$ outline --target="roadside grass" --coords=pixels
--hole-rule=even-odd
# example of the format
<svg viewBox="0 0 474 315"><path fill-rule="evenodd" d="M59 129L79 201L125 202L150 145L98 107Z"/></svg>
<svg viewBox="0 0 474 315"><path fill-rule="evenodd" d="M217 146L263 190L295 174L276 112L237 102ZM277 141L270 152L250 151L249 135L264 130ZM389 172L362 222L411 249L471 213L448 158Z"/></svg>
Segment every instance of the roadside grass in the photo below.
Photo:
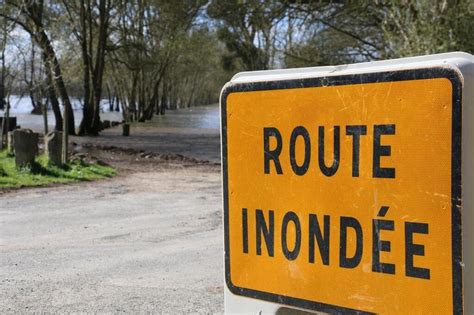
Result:
<svg viewBox="0 0 474 315"><path fill-rule="evenodd" d="M37 186L42 186L54 183L65 183L83 181L91 181L116 176L116 170L107 166L103 166L95 164L91 164L81 161L74 161L63 167L59 167L49 164L47 157L43 155L38 157L33 165L19 169L15 165L14 156L4 151L0 151L0 189L5 188L13 188Z"/></svg>

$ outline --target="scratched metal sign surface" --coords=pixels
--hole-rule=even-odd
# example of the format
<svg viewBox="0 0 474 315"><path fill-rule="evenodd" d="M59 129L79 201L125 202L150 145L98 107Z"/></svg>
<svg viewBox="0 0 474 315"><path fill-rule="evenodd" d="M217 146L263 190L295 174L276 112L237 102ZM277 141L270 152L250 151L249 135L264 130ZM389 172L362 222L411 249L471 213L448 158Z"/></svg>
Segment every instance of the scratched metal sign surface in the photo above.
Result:
<svg viewBox="0 0 474 315"><path fill-rule="evenodd" d="M351 312L395 314L420 313L456 313L462 311L461 227L460 206L461 84L456 74L449 69L428 69L284 81L232 84L224 89L221 101L223 159L226 283L233 294L309 309L332 312Z"/></svg>

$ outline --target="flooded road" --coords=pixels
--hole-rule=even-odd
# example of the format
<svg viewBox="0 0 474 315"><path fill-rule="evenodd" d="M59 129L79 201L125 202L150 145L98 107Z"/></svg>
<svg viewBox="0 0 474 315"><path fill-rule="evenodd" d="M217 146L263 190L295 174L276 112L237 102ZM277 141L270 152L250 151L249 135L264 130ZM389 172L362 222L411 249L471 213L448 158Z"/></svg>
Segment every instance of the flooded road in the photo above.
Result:
<svg viewBox="0 0 474 315"><path fill-rule="evenodd" d="M156 116L150 121L142 123L134 123L131 127L131 132L129 137L123 137L121 126L104 130L99 137L71 137L71 140L79 145L86 143L101 146L112 146L120 148L139 150L161 154L177 154L196 159L208 161L214 163L220 163L220 122L219 109L218 105L212 105L175 110L168 110L164 116Z"/></svg>
<svg viewBox="0 0 474 315"><path fill-rule="evenodd" d="M99 137L70 137L71 141L78 144L91 144L101 146L112 146L120 148L147 151L162 154L178 154L197 159L220 163L220 122L219 105L202 106L175 110L167 110L165 115L154 116L152 120L142 123L133 123L131 127L131 133L129 137L122 137L122 126L107 129L101 132ZM28 114L28 112L18 107L12 111L12 116L17 116L17 124L24 128L28 128L40 133L44 132L43 116ZM101 114L101 120L122 121L122 114L118 112L105 112ZM75 110L76 129L78 128L82 117L82 110ZM48 112L48 120L49 130L54 129L54 116L52 112ZM0 111L0 117L4 112Z"/></svg>
<svg viewBox="0 0 474 315"><path fill-rule="evenodd" d="M19 125L23 128L31 129L36 132L44 132L44 124L43 115L35 115L31 114L32 108L30 97L22 97L14 95L9 98L10 106L10 116L14 116L17 117L17 125ZM106 100L102 100L101 107L104 113L101 113L101 119L106 120L122 121L122 113L118 112L109 112L108 110L109 106ZM81 101L72 97L70 100L74 110L75 126L78 127L83 117ZM47 114L48 122L48 129L51 130L54 128L55 124L54 114L52 110L48 110ZM0 110L0 116L4 116L4 110Z"/></svg>
<svg viewBox="0 0 474 315"><path fill-rule="evenodd" d="M155 116L154 121L162 127L175 128L190 128L207 129L219 131L220 125L219 105L215 105L195 107L184 109L172 110L168 110L164 116Z"/></svg>
<svg viewBox="0 0 474 315"><path fill-rule="evenodd" d="M173 128L184 128L219 129L219 112L217 104L215 105L194 107L190 108L174 110L167 110L165 116L155 116L154 122L162 127ZM17 117L17 124L24 128L28 128L38 132L44 132L44 125L43 116L30 114L32 109L29 99L24 97L20 99L19 97L11 96L11 104L10 115ZM123 116L121 112L108 112L108 104L104 101L102 105L101 120L123 121ZM74 109L75 125L77 129L83 117L81 106L78 100L71 99ZM49 110L47 114L49 130L54 128L55 122L53 111ZM4 116L4 111L0 110L0 116Z"/></svg>
<svg viewBox="0 0 474 315"><path fill-rule="evenodd" d="M23 128L31 129L36 132L43 133L44 131L44 121L42 115L36 115L25 113L18 113L10 115L17 117L17 124ZM106 112L101 114L102 120L122 121L122 114L117 112ZM50 131L54 129L55 123L54 115L52 111L48 111L48 130ZM82 112L81 110L74 111L75 125L76 129L78 128L81 122L82 118ZM3 116L3 114L0 110L0 116Z"/></svg>

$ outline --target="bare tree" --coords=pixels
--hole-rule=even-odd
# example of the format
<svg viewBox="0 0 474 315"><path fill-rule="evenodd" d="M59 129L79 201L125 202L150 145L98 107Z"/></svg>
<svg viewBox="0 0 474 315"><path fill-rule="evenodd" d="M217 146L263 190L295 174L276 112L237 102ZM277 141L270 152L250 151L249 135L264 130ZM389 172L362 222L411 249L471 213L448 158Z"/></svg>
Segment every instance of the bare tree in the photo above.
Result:
<svg viewBox="0 0 474 315"><path fill-rule="evenodd" d="M73 31L80 45L82 61L84 103L83 110L83 118L79 130L79 135L98 135L100 128L100 104L102 97L102 85L105 70L107 45L109 30L110 20L113 9L111 0L101 0L97 1L85 0L76 1L66 0L62 1L68 15L69 23L73 25Z"/></svg>

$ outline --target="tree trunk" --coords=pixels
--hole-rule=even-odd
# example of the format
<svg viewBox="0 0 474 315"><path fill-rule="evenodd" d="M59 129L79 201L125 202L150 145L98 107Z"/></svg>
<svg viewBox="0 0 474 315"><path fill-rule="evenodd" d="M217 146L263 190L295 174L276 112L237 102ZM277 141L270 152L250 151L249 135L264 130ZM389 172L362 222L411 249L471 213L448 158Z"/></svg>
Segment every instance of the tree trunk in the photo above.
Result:
<svg viewBox="0 0 474 315"><path fill-rule="evenodd" d="M47 102L43 102L42 111L43 116L44 130L44 135L46 136L48 133L48 125L47 108Z"/></svg>
<svg viewBox="0 0 474 315"><path fill-rule="evenodd" d="M75 134L74 121L74 116L72 108L65 85L63 79L61 69L54 50L50 41L44 30L42 28L37 32L36 32L34 37L36 41L41 48L46 58L48 67L54 75L52 82L54 83L55 90L59 95L66 110L67 115L68 116L64 118L67 119L68 133L73 135Z"/></svg>
<svg viewBox="0 0 474 315"><path fill-rule="evenodd" d="M47 55L43 54L43 59L45 71L46 79L47 90L49 101L51 102L51 106L55 117L55 130L60 131L62 130L63 123L62 114L61 114L59 102L56 95L53 84L52 79L52 74L47 61L46 56Z"/></svg>
<svg viewBox="0 0 474 315"><path fill-rule="evenodd" d="M118 96L115 96L115 111L118 112L120 111L120 101Z"/></svg>
<svg viewBox="0 0 474 315"><path fill-rule="evenodd" d="M26 78L26 65L25 68L25 80L28 86L29 94L33 108L31 112L31 114L41 115L42 111L42 100L38 98L37 100L37 96L35 93L36 88L35 87L35 49L34 40L31 40L31 49L30 72L30 78L29 82Z"/></svg>
<svg viewBox="0 0 474 315"><path fill-rule="evenodd" d="M93 74L94 92L94 113L92 125L92 129L98 133L101 124L100 119L100 112L101 108L100 105L102 97L102 92L103 76L105 68L105 56L108 32L109 16L110 6L110 2L105 0L99 0L99 36L97 44L96 55L96 59L95 70Z"/></svg>
<svg viewBox="0 0 474 315"><path fill-rule="evenodd" d="M130 111L129 119L131 119L131 121L136 121L137 119L136 97L136 92L138 80L138 76L135 74L133 78L131 90L129 98L129 113Z"/></svg>
<svg viewBox="0 0 474 315"><path fill-rule="evenodd" d="M153 114L155 107L158 108L158 103L159 105L158 98L159 86L161 82L162 78L161 74L160 77L156 81L153 87L153 92L152 96L149 101L148 105L145 109L140 120L142 123L146 120L151 120L153 116Z"/></svg>
<svg viewBox="0 0 474 315"><path fill-rule="evenodd" d="M80 16L81 22L81 38L80 38L84 71L84 90L88 101L84 105L84 113L81 125L80 134L98 135L100 130L100 105L102 97L102 85L105 66L105 55L107 39L107 32L109 20L110 2L106 0L99 0L99 32L96 49L94 54L92 43L93 31L93 19L92 15L93 11L91 1L87 1L81 0Z"/></svg>
<svg viewBox="0 0 474 315"><path fill-rule="evenodd" d="M106 85L107 92L107 96L109 104L109 112L112 112L114 108L114 99L115 99L112 95L110 86L109 81Z"/></svg>
<svg viewBox="0 0 474 315"><path fill-rule="evenodd" d="M90 127L92 123L93 112L91 108L91 101L90 78L90 59L88 45L88 35L86 19L86 12L84 0L80 0L80 13L81 35L80 41L81 45L81 49L83 64L83 84L84 94L83 117L80 126L79 131L79 135L85 135L90 133ZM87 13L90 13L90 7L89 7Z"/></svg>
<svg viewBox="0 0 474 315"><path fill-rule="evenodd" d="M165 111L167 106L168 98L168 94L167 79L166 75L163 79L162 93L160 109L160 113L161 115L165 115Z"/></svg>
<svg viewBox="0 0 474 315"><path fill-rule="evenodd" d="M4 25L2 25L2 32L4 33L3 36L1 46L2 44L2 50L1 54L2 66L0 80L0 110L6 109L5 108L5 80L6 76L5 61L6 41L7 37L6 23L4 20Z"/></svg>

